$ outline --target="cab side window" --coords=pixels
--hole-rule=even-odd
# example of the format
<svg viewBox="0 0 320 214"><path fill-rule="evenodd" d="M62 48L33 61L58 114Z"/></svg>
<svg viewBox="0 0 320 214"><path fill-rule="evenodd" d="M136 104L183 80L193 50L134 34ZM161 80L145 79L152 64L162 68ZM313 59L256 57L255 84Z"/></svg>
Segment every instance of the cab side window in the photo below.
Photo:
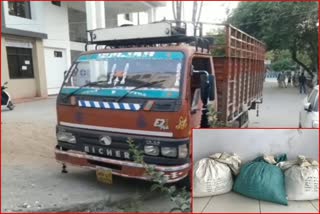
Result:
<svg viewBox="0 0 320 214"><path fill-rule="evenodd" d="M315 100L314 104L312 104L313 110L314 112L318 112L319 111L318 100L318 95Z"/></svg>
<svg viewBox="0 0 320 214"><path fill-rule="evenodd" d="M317 90L313 90L309 96L307 100L308 100L309 103L312 103L314 100L318 92Z"/></svg>

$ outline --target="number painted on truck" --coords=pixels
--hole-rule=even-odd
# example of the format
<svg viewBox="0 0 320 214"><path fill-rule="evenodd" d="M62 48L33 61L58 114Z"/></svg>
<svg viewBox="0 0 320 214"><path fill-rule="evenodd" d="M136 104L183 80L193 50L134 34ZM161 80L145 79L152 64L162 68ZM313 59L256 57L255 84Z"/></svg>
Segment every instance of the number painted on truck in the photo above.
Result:
<svg viewBox="0 0 320 214"><path fill-rule="evenodd" d="M160 128L162 130L168 130L169 128L168 123L168 119L156 119L154 123L154 127Z"/></svg>

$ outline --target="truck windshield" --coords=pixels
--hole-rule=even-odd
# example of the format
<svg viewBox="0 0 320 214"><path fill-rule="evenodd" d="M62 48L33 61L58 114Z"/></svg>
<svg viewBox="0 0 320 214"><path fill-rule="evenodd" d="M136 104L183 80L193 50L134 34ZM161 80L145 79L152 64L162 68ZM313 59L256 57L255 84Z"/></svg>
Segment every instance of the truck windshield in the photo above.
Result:
<svg viewBox="0 0 320 214"><path fill-rule="evenodd" d="M82 55L78 58L73 66L71 71L62 88L61 93L65 94L69 94L77 90L75 94L80 95L85 95L118 97L127 96L125 97L145 98L174 99L179 97L180 91L181 78L184 56L183 52L161 51L156 51L152 52L125 52L99 53ZM136 90L131 90L144 84L147 85ZM99 82L99 85L93 84L93 85L87 83ZM154 81L155 84L146 84Z"/></svg>

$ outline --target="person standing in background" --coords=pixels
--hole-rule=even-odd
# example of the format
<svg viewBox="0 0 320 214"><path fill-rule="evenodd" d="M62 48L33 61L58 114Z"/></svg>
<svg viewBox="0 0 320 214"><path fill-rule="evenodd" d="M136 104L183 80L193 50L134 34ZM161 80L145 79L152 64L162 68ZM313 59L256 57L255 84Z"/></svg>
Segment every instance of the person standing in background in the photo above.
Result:
<svg viewBox="0 0 320 214"><path fill-rule="evenodd" d="M299 84L300 94L302 94L302 90L305 95L306 93L306 88L305 86L306 82L306 78L304 74L304 73L303 71L299 77Z"/></svg>
<svg viewBox="0 0 320 214"><path fill-rule="evenodd" d="M290 72L289 70L287 73L287 77L288 81L287 79L288 83L287 81L287 86L291 86L292 74L291 70Z"/></svg>

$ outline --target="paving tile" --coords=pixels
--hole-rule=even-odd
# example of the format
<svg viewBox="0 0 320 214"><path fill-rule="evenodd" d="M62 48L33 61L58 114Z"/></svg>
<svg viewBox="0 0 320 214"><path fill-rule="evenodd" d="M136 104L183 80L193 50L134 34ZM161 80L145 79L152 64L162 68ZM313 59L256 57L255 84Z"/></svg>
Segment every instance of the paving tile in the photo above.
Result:
<svg viewBox="0 0 320 214"><path fill-rule="evenodd" d="M317 210L319 211L319 200L312 200L314 201L310 201Z"/></svg>
<svg viewBox="0 0 320 214"><path fill-rule="evenodd" d="M248 198L233 192L217 196L214 196L207 206L203 211L204 213L215 212L260 212L259 205L259 201L254 199Z"/></svg>
<svg viewBox="0 0 320 214"><path fill-rule="evenodd" d="M261 210L262 214L264 212L276 212L295 213L318 213L318 212L315 207L314 207L310 201L289 201L288 206L278 204L264 201L260 201Z"/></svg>
<svg viewBox="0 0 320 214"><path fill-rule="evenodd" d="M204 210L205 207L208 203L212 197L203 197L199 198L193 198L193 212L199 213L203 211L201 210Z"/></svg>

